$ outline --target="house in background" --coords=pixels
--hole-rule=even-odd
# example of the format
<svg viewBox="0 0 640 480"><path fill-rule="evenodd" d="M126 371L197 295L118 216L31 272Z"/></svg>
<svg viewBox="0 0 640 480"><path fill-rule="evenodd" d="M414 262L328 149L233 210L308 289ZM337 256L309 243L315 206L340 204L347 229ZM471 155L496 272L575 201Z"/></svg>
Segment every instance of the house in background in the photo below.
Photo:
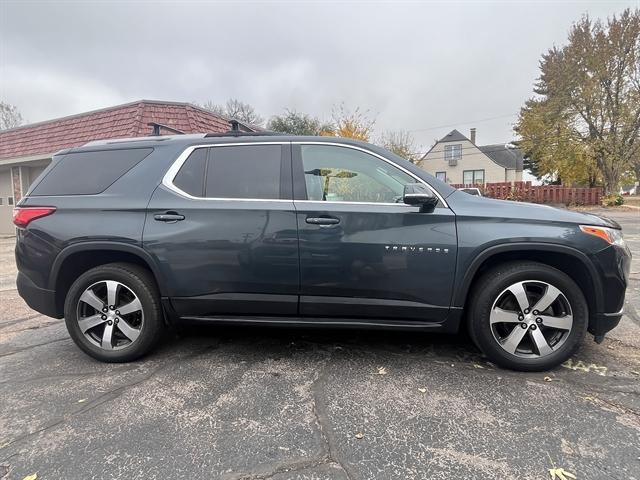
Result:
<svg viewBox="0 0 640 480"><path fill-rule="evenodd" d="M22 126L0 132L0 234L13 234L15 229L12 223L12 213L13 207L27 191L30 185L50 163L52 155L62 149L80 146L95 140L186 133L221 133L229 131L231 127L230 119L187 103L141 100L135 102L52 120ZM255 131L254 127L240 123L240 130Z"/></svg>
<svg viewBox="0 0 640 480"><path fill-rule="evenodd" d="M476 129L472 127L469 139L457 130L453 130L440 140L435 143L431 148L416 164L439 179L452 184L483 184L488 183L522 181L523 165L523 156L520 150L507 144L497 144L481 146L476 145Z"/></svg>

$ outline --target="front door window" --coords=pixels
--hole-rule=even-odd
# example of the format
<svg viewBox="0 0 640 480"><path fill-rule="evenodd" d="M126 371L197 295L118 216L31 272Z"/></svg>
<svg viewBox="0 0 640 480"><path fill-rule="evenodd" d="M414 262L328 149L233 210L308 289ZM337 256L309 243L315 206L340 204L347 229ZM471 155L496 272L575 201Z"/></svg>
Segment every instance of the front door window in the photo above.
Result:
<svg viewBox="0 0 640 480"><path fill-rule="evenodd" d="M405 184L416 182L411 176L375 156L354 149L329 145L302 145L302 158L308 199L317 201L338 202L389 203L401 203Z"/></svg>

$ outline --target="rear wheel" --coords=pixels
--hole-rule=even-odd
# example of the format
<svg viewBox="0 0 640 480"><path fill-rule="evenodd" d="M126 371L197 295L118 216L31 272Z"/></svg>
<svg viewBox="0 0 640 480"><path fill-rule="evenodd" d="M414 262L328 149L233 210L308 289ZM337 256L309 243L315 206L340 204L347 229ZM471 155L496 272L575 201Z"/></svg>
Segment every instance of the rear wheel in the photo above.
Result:
<svg viewBox="0 0 640 480"><path fill-rule="evenodd" d="M158 342L163 329L162 315L158 293L153 279L147 270L131 264L116 263L96 267L84 273L73 283L67 295L65 305L65 322L70 335L76 344L87 354L99 360L107 362L125 362L133 360L147 353Z"/></svg>
<svg viewBox="0 0 640 480"><path fill-rule="evenodd" d="M564 273L547 265L531 262L514 262L497 267L484 275L476 284L468 317L470 335L476 344L493 362L507 368L526 371L541 371L554 367L569 358L578 348L586 332L588 321L588 308L580 288Z"/></svg>

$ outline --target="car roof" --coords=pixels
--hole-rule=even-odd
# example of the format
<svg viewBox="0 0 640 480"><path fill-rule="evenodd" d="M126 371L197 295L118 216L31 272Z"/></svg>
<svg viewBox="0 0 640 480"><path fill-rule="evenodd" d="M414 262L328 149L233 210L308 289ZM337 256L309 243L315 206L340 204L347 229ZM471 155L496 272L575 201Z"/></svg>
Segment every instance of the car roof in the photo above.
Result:
<svg viewBox="0 0 640 480"><path fill-rule="evenodd" d="M120 148L157 145L170 143L175 144L193 145L197 144L208 145L235 143L289 142L305 142L340 143L360 146L369 148L372 144L347 138L328 136L304 136L281 134L270 132L243 132L237 133L229 132L220 134L208 134L200 133L196 134L153 136L99 140L90 142L81 146L66 150L65 152L89 149L95 150L96 148L116 145Z"/></svg>

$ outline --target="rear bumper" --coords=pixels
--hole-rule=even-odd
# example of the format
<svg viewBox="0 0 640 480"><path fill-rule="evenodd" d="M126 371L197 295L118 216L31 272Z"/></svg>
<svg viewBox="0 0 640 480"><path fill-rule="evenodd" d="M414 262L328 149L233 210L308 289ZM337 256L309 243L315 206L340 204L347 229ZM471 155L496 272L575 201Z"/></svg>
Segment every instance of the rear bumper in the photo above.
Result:
<svg viewBox="0 0 640 480"><path fill-rule="evenodd" d="M23 273L19 271L16 282L18 291L20 295L25 301L29 307L47 316L55 318L62 318L56 307L55 291L40 288Z"/></svg>

